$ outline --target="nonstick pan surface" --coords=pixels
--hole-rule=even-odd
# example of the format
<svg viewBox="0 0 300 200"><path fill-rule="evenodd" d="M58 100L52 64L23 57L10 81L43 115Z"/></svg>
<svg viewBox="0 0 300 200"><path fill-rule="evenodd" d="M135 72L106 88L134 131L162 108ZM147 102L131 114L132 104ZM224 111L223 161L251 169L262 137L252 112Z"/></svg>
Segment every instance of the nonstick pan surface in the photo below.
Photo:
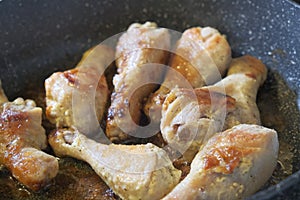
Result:
<svg viewBox="0 0 300 200"><path fill-rule="evenodd" d="M266 0L268 1L254 0L242 1L236 0L168 1L151 0L147 1L130 0L120 1L62 1L56 0L48 1L44 0L40 1L29 0L25 1L18 1L0 0L0 77L4 88L10 100L20 96L27 98L33 98L43 107L43 82L52 72L74 67L83 52L107 38L124 30L133 22L155 21L162 27L180 31L193 26L212 26L226 34L235 56L250 54L259 58L266 64L269 70L267 81L258 93L258 104L261 111L263 125L276 129L279 133L280 145L280 152L279 159L282 165L278 164L273 176L263 189L249 199L300 199L300 111L300 7L295 3L288 1ZM0 199L112 199L117 198L86 163L68 158L60 160L60 171L57 177L49 187L37 194L30 193L10 177L10 173L3 167L0 172Z"/></svg>

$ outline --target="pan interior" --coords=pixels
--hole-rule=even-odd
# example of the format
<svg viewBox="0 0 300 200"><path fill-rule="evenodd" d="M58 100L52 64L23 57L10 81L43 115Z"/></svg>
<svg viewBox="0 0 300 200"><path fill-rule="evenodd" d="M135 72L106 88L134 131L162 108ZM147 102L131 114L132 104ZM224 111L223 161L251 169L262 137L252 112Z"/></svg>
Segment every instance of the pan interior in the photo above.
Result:
<svg viewBox="0 0 300 200"><path fill-rule="evenodd" d="M299 155L300 145L300 99L300 73L299 69L300 59L296 54L300 51L300 36L299 7L287 1L261 1L257 0L247 1L212 1L208 0L200 1L161 1L157 2L153 1L82 1L74 3L55 0L47 3L32 1L18 1L17 4L10 1L0 2L0 36L0 78L10 101L19 96L35 99L40 106L44 107L44 96L43 83L46 77L55 71L71 68L78 62L82 53L89 48L97 44L106 38L125 30L131 22L151 20L156 22L161 26L180 31L192 26L211 26L216 28L226 35L232 47L234 56L250 54L259 58L266 64L269 70L268 78L258 95L258 104L261 114L263 125L277 130L279 134L280 144L279 162L272 177L262 190L269 189L271 185L277 184L292 174L300 173L300 159ZM5 199L92 199L100 196L104 199L113 199L117 198L86 163L63 157L60 161L60 172L51 185L39 193L35 194L29 192L16 182L5 168L0 169L0 192ZM293 183L299 185L299 174L296 179L289 179ZM269 191L277 195L275 189ZM45 120L44 126L50 126ZM284 189L284 185L279 186Z"/></svg>

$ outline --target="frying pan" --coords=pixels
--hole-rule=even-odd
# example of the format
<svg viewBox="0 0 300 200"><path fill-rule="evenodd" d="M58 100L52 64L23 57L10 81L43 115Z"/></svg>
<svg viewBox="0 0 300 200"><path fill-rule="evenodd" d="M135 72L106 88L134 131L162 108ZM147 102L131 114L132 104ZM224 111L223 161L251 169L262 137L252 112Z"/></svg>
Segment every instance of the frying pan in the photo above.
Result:
<svg viewBox="0 0 300 200"><path fill-rule="evenodd" d="M133 0L115 1L108 0L100 1L61 1L57 0L47 1L37 1L33 0L19 1L0 0L0 77L10 101L19 96L34 98L42 106L43 82L54 71L63 70L74 66L84 51L97 44L108 37L123 31L133 22L155 21L162 27L180 31L192 26L211 26L216 28L226 35L231 45L234 57L244 54L250 54L259 58L266 64L269 70L268 78L264 86L260 89L258 97L258 105L261 111L263 124L278 131L281 148L280 153L281 165L278 165L271 180L263 189L248 199L300 199L300 111L300 7L296 2L287 1L269 0L265 1L257 0L240 1L214 0L159 1L154 0L144 1ZM50 187L36 194L30 193L12 179L7 169L1 168L0 175L0 199L84 199L112 199L116 198L85 163L71 159L60 159L60 165L61 171ZM99 188L96 182L100 182L104 186Z"/></svg>

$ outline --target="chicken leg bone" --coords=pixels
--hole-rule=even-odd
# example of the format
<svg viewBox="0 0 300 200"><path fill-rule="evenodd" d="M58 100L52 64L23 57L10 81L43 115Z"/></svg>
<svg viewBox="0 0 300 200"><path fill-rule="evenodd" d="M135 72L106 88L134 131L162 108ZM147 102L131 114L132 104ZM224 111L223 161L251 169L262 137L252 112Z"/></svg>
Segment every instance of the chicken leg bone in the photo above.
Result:
<svg viewBox="0 0 300 200"><path fill-rule="evenodd" d="M75 129L60 129L49 135L49 142L57 155L62 156L69 156L86 161L117 195L124 199L159 199L168 193L179 181L181 175L180 171L174 168L166 153L161 149L152 144L140 145L119 145L113 144L107 145L95 142L94 140L89 139Z"/></svg>
<svg viewBox="0 0 300 200"><path fill-rule="evenodd" d="M0 163L5 165L12 173L13 176L31 190L36 191L48 184L51 179L55 177L58 172L58 162L56 158L39 150L47 147L45 131L41 125L42 117L42 109L36 106L34 101L30 100L23 100L21 97L12 102L7 102L0 106Z"/></svg>

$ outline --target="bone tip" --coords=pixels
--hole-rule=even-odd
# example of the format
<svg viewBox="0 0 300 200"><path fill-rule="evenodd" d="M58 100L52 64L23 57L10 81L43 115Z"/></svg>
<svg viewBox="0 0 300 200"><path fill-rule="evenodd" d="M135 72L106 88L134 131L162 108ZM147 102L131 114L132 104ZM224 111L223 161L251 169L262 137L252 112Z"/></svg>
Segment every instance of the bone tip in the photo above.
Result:
<svg viewBox="0 0 300 200"><path fill-rule="evenodd" d="M250 55L244 55L244 56L236 58L233 59L230 65L227 75L238 74L244 74L249 77L260 81L260 85L264 84L263 83L266 79L267 74L267 70L266 66L262 63L262 61Z"/></svg>

